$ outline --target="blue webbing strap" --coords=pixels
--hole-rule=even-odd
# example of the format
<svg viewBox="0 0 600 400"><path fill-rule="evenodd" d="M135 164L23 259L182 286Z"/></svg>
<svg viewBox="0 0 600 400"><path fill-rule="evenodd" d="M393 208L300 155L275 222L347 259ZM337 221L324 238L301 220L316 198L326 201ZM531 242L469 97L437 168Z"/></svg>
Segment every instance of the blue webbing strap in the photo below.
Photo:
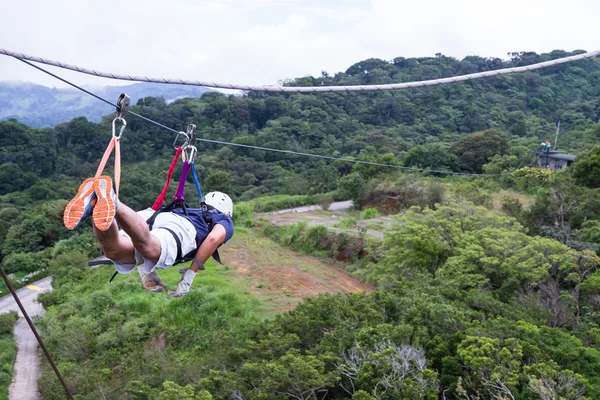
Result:
<svg viewBox="0 0 600 400"><path fill-rule="evenodd" d="M192 171L195 184L196 188L200 201L202 201L203 196L201 190L200 184L198 179L197 172L195 166L196 165L192 162L190 166Z"/></svg>

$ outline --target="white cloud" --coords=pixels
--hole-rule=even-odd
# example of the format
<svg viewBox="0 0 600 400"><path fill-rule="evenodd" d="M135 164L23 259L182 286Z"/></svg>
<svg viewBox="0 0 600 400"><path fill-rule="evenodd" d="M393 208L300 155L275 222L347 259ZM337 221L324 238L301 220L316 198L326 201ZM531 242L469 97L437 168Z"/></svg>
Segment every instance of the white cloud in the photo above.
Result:
<svg viewBox="0 0 600 400"><path fill-rule="evenodd" d="M278 80L313 74L342 71L356 62L371 57L390 59L400 56L432 56L438 52L459 58L469 55L505 57L507 52L526 50L542 52L558 49L597 49L600 26L593 21L600 12L600 2L589 0L560 1L554 0L506 0L502 2L423 0L415 3L392 0L176 0L171 1L145 0L88 2L67 0L17 2L12 0L0 0L0 34L2 47L103 71L140 75L251 84L276 84ZM65 86L11 58L0 56L0 80L20 79L50 85ZM122 84L60 70L59 74L80 84Z"/></svg>

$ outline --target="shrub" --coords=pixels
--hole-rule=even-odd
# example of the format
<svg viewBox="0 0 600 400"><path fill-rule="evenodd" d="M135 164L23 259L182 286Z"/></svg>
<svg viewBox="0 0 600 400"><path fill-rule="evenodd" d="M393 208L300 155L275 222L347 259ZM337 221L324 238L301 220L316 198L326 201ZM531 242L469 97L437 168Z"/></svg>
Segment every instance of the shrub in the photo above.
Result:
<svg viewBox="0 0 600 400"><path fill-rule="evenodd" d="M89 257L94 257L100 253L100 248L94 234L91 232L86 232L82 233L76 232L74 235L67 239L62 240L57 243L52 250L52 258L55 258L62 254L75 252L75 251L84 253Z"/></svg>
<svg viewBox="0 0 600 400"><path fill-rule="evenodd" d="M15 324L18 319L18 315L15 311L11 311L7 313L0 314L0 335L5 334L12 334L13 330Z"/></svg>
<svg viewBox="0 0 600 400"><path fill-rule="evenodd" d="M340 228L344 228L348 229L349 228L353 228L357 222L357 219L353 218L347 218L343 219L334 225L335 227Z"/></svg>
<svg viewBox="0 0 600 400"><path fill-rule="evenodd" d="M376 206L385 213L395 213L401 210L416 206L423 208L427 208L435 209L436 204L443 204L444 200L444 189L435 181L429 181L413 176L403 176L395 182L385 182L369 187L366 194L365 204Z"/></svg>
<svg viewBox="0 0 600 400"><path fill-rule="evenodd" d="M361 212L360 217L361 220L368 219L376 218L380 217L380 215L379 211L375 208L366 208Z"/></svg>
<svg viewBox="0 0 600 400"><path fill-rule="evenodd" d="M353 201L355 207L359 207L363 202L365 198L366 183L362 176L358 172L354 172L350 174L343 177L339 180L339 191L342 196Z"/></svg>
<svg viewBox="0 0 600 400"><path fill-rule="evenodd" d="M465 201L470 202L478 206L482 206L491 209L493 206L493 201L492 197L488 192L481 188L474 182L466 182L461 184L457 183L452 186L452 190L458 199Z"/></svg>
<svg viewBox="0 0 600 400"><path fill-rule="evenodd" d="M39 259L30 253L15 253L6 257L3 263L4 268L7 273L24 272L33 272L46 266L44 265L40 265Z"/></svg>
<svg viewBox="0 0 600 400"><path fill-rule="evenodd" d="M518 199L506 197L502 199L502 210L508 215L515 218L519 219L522 215L523 211L523 207L521 203Z"/></svg>
<svg viewBox="0 0 600 400"><path fill-rule="evenodd" d="M253 218L254 214L252 205L248 203L239 203L239 205L235 206L233 216L232 218L235 224L240 224L247 227L252 227L254 224Z"/></svg>
<svg viewBox="0 0 600 400"><path fill-rule="evenodd" d="M65 302L67 298L67 295L65 291L57 290L46 292L39 294L37 301L46 309L47 309L51 306L59 305Z"/></svg>
<svg viewBox="0 0 600 400"><path fill-rule="evenodd" d="M333 197L329 195L325 194L321 194L313 196L314 199L314 203L320 206L323 210L327 211L330 207L333 202Z"/></svg>
<svg viewBox="0 0 600 400"><path fill-rule="evenodd" d="M302 195L297 195L295 196L288 196L272 198L265 198L259 199L253 202L254 212L269 212L277 210L285 209L303 206L313 204L314 199L310 196Z"/></svg>

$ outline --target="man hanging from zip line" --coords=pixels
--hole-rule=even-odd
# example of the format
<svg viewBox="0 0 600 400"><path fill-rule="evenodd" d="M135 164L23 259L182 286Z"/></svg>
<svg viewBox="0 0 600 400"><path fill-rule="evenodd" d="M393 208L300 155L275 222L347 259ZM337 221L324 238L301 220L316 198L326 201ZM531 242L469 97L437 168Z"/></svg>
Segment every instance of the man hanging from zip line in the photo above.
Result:
<svg viewBox="0 0 600 400"><path fill-rule="evenodd" d="M219 192L210 192L205 197L205 203L209 210L190 208L185 209L179 208L155 213L151 208L136 212L118 200L112 186L112 179L108 176L100 176L96 178L88 178L82 183L76 195L66 206L63 219L66 227L71 230L77 228L88 216L92 216L95 233L105 256L113 262L118 273L125 274L132 272L137 265L145 290L162 293L167 287L156 273L156 269L166 269L181 261L181 255L193 254L193 261L190 268L179 270L183 275L175 291L168 291L171 297L182 297L189 291L198 270L204 268L204 264L220 245L227 242L233 235L234 227L232 219L233 204L229 195Z"/></svg>

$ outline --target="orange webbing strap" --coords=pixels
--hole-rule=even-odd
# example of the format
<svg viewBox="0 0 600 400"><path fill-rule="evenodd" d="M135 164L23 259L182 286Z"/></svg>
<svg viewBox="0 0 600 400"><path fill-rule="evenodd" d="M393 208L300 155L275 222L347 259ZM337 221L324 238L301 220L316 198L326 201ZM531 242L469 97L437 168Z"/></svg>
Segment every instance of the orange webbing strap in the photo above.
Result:
<svg viewBox="0 0 600 400"><path fill-rule="evenodd" d="M175 168L180 155L182 151L182 147L178 147L174 158L172 162L168 171L167 179L164 187L162 191L151 208L156 211L161 207L164 202L169 185Z"/></svg>
<svg viewBox="0 0 600 400"><path fill-rule="evenodd" d="M115 148L114 171L114 181L115 193L118 199L121 173L120 152L120 139L116 138L115 139Z"/></svg>
<svg viewBox="0 0 600 400"><path fill-rule="evenodd" d="M115 193L118 197L121 171L120 158L120 140L115 136L113 136L103 156L96 172L95 177L98 178L102 173L111 154L114 148L115 151L114 180Z"/></svg>

